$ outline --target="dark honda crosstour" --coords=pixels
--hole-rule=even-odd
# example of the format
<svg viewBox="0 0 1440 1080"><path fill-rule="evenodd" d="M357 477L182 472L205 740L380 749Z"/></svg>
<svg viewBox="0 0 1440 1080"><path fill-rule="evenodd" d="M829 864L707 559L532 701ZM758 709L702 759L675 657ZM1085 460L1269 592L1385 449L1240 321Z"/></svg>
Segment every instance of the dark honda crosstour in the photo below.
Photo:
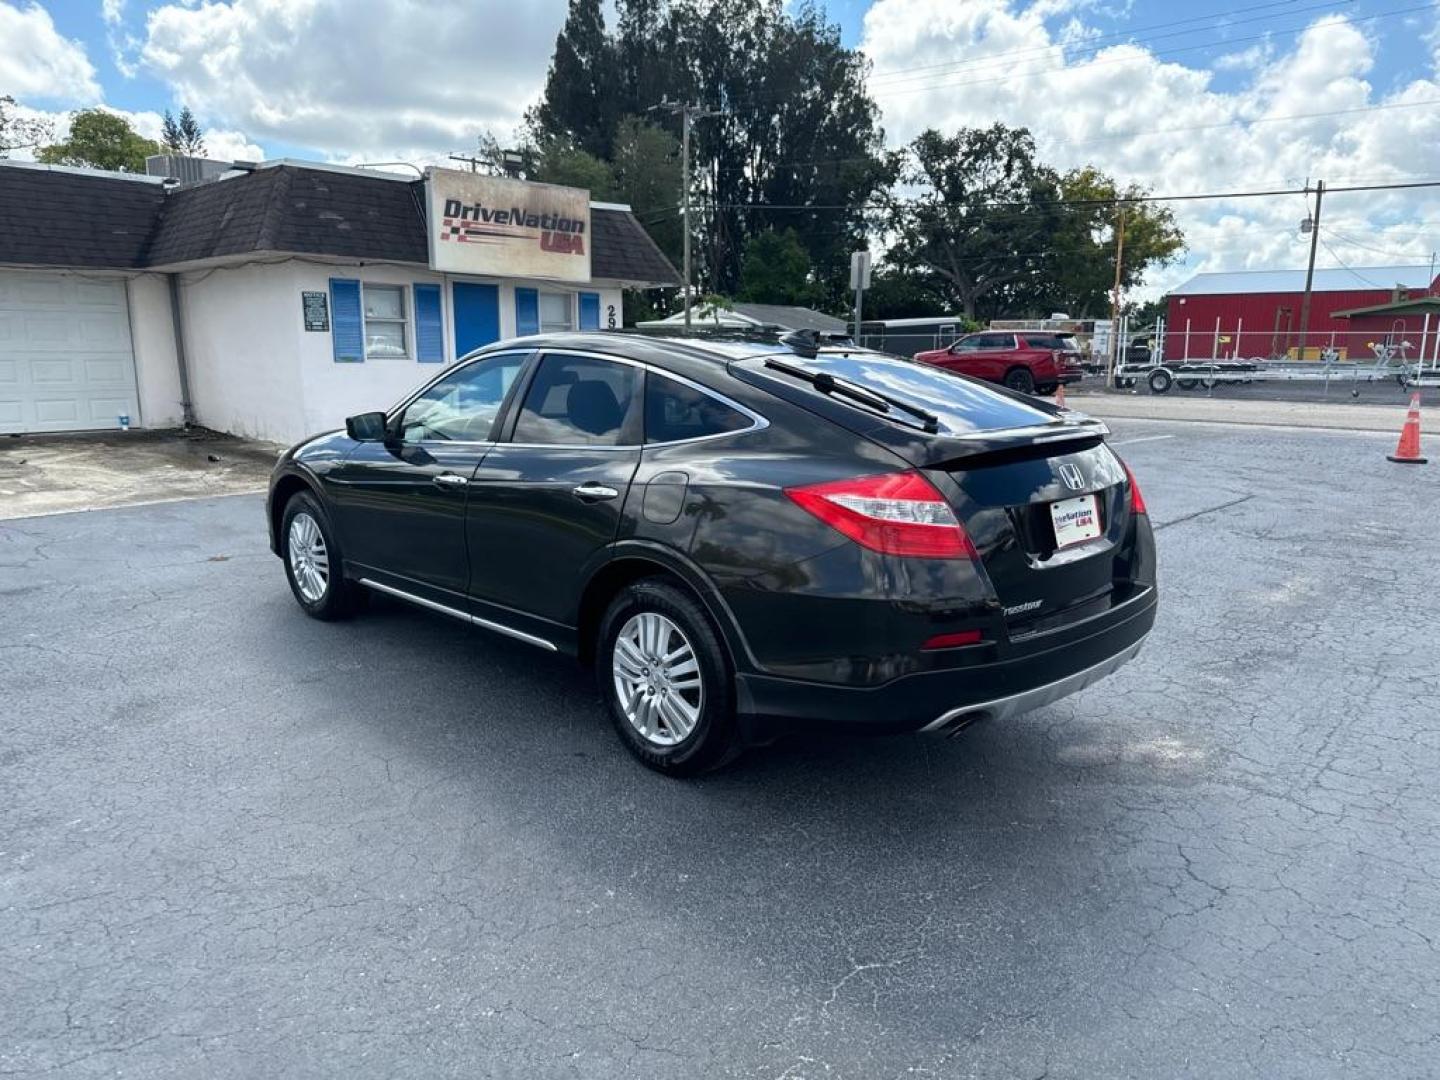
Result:
<svg viewBox="0 0 1440 1080"><path fill-rule="evenodd" d="M957 731L979 718L998 720L1055 701L1113 672L1137 653L1156 616L1157 594L1153 535L1140 491L1098 421L934 367L798 335L778 340L664 338L605 333L548 335L498 344L464 358L390 410L351 416L344 431L309 439L284 454L274 471L267 506L271 543L302 609L319 619L341 617L377 591L591 665L622 741L647 765L672 775L695 774L788 730Z"/></svg>

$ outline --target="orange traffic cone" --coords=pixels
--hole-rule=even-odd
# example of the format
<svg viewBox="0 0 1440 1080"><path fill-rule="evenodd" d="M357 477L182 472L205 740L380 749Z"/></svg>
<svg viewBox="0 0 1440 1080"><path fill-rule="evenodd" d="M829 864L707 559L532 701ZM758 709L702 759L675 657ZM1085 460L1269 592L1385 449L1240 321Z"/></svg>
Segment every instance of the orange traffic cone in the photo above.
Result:
<svg viewBox="0 0 1440 1080"><path fill-rule="evenodd" d="M1397 448L1393 454L1387 455L1387 459L1392 462L1412 464L1424 464L1429 460L1420 454L1420 394L1417 390L1412 396L1406 419L1404 423Z"/></svg>
<svg viewBox="0 0 1440 1080"><path fill-rule="evenodd" d="M1064 383L1057 383L1055 394L1055 405L1059 408L1064 409L1068 408L1065 396Z"/></svg>

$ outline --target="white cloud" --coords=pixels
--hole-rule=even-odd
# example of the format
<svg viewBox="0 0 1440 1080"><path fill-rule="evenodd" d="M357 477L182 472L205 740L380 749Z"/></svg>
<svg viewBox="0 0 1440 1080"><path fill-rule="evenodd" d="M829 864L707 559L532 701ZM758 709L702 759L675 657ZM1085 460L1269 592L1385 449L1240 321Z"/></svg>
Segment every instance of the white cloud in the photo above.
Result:
<svg viewBox="0 0 1440 1080"><path fill-rule="evenodd" d="M114 26L122 21L127 0L102 0L101 7L103 21L108 25Z"/></svg>
<svg viewBox="0 0 1440 1080"><path fill-rule="evenodd" d="M564 0L443 0L423 5L367 0L214 0L196 5L172 2L150 12L141 57L146 68L169 82L178 97L198 112L261 137L319 149L334 156L385 157L432 155L472 146L482 128L508 135L541 88L565 9Z"/></svg>
<svg viewBox="0 0 1440 1080"><path fill-rule="evenodd" d="M1267 40L1235 52L1223 54L1215 59L1211 66L1214 70L1229 71L1256 71L1272 62L1274 52L1271 43Z"/></svg>
<svg viewBox="0 0 1440 1080"><path fill-rule="evenodd" d="M877 74L871 82L891 144L902 144L927 127L949 130L1001 121L1033 130L1043 158L1060 168L1089 163L1164 194L1297 186L1318 176L1336 184L1440 175L1440 107L1388 108L1326 117L1282 118L1440 100L1435 71L1386 96L1379 95L1369 81L1377 44L1356 25L1339 15L1321 17L1296 37L1273 38L1252 55L1233 53L1223 67L1254 72L1239 90L1216 91L1210 71L1162 59L1139 44L1087 49L1073 27L1053 32L1035 8L1020 10L1008 0L876 0L865 17L863 43ZM1190 242L1186 264L1155 274L1149 291L1173 285L1197 269L1237 269L1303 265L1306 248L1295 227L1307 210L1302 196L1173 205ZM1411 252L1421 262L1440 241L1436 228L1415 223L1440 220L1440 197L1433 190L1382 195L1337 193L1326 198L1326 240L1350 265L1392 262ZM1369 252L1340 238L1339 233L1379 250ZM1334 258L1322 248L1321 264L1334 265Z"/></svg>
<svg viewBox="0 0 1440 1080"><path fill-rule="evenodd" d="M0 72L0 92L27 99L63 102L93 100L101 94L93 67L82 44L64 37L57 31L48 12L35 2L23 7L0 0Z"/></svg>

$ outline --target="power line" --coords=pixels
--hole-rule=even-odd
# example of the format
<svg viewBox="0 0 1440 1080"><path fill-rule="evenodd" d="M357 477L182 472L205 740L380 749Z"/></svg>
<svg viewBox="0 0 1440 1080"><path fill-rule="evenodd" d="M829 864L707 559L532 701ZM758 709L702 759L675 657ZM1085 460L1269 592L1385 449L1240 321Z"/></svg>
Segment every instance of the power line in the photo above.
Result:
<svg viewBox="0 0 1440 1080"><path fill-rule="evenodd" d="M895 88L886 86L880 88L882 95L901 95L937 89L954 89L991 84L1016 82L1049 75L1063 74L1081 70L1092 71L1096 68L1134 63L1134 57L1127 56L1104 60L1093 59L1105 50L1101 49L1057 67L1007 74L981 79L954 81L943 78L939 81ZM1146 50L1153 59L1162 60L1190 53L1207 51L1221 46L1228 47L1255 41L1271 40L1276 36L1296 36L1309 30L1313 24L1286 28L1276 31L1159 51ZM1427 3L1347 20L1351 26L1434 9L1440 4Z"/></svg>
<svg viewBox="0 0 1440 1080"><path fill-rule="evenodd" d="M941 79L931 85L950 86L976 85L996 80L985 79L951 83L947 79L949 74L967 75L976 72L1004 69L1009 62L991 63L1006 57L1006 53L985 55L972 61L960 62L963 66L952 72L938 75L928 74L890 75L883 89L895 92L907 92L891 89L902 84L927 79ZM1199 31L1191 29L1138 38L1122 33L1111 35L1115 40L1100 44L1104 39L1091 39L1077 44L1070 62L1077 62L1085 54L1092 58L1109 49L1128 44L1146 46L1153 42L1175 37L1191 36ZM1226 47L1270 37L1272 33L1285 35L1304 32L1310 24L1246 36L1227 38L1167 51L1164 55L1220 47ZM1232 26L1269 20L1281 15L1289 15L1321 10L1335 11L1336 3L1326 2L1312 4L1293 11L1237 20L1227 24ZM1007 81L1011 78L1028 78L1054 71L1064 71L1066 66L1038 71L1011 72L1002 77ZM1047 53L1066 48L1062 43L1054 42L1048 45L1034 47L1030 52ZM1365 19L1389 17L1391 13L1378 13ZM1354 3L1356 0L1342 0L1342 3Z"/></svg>
<svg viewBox="0 0 1440 1080"><path fill-rule="evenodd" d="M1299 0L1273 0L1273 2L1243 7L1220 12L1099 35L1086 41L1085 46L1090 47L1099 42L1110 40L1130 42L1137 34L1200 22L1217 22L1232 15L1278 7L1289 7ZM1062 45L1052 43L1042 46L1032 46L989 54L977 61L948 61L929 65L873 71L869 77L873 79L883 79L895 76L909 76L922 71L953 67L962 68L978 62L986 62L1001 58L1010 58L1049 52ZM1229 21L1224 25L1231 26L1296 13L1284 12L1250 19ZM1313 7L1334 7L1334 4L1318 4ZM1354 3L1356 0L1340 0L1341 4ZM1300 13L1312 8L1300 8Z"/></svg>
<svg viewBox="0 0 1440 1080"><path fill-rule="evenodd" d="M1101 61L1093 61L1109 45L1085 54L1083 49L1058 67L1007 73L1003 75L980 79L951 80L942 74L937 81L924 82L913 86L882 86L878 88L881 94L901 95L936 89L953 89L1000 83L1013 83L1048 75L1065 74L1082 69L1088 71L1098 67L1132 63L1134 57L1122 57ZM1311 28L1311 24L1161 51L1149 51L1150 57L1159 60L1194 52L1210 50L1221 46L1229 48L1252 41L1271 40L1277 35L1296 36ZM734 113L759 111L763 102L767 108L776 101L789 95L784 90L731 96L723 103L727 111ZM1347 24L1352 26L1439 8L1440 3L1427 3L1348 19ZM1295 12L1334 7L1330 4L1318 4ZM973 63L988 62L992 57L977 58ZM1064 45L1057 44L1048 47L1064 49ZM934 81L936 76L923 76Z"/></svg>
<svg viewBox="0 0 1440 1080"><path fill-rule="evenodd" d="M1136 131L1113 131L1109 134L1087 140L1061 140L1057 142L1068 147L1082 147L1099 143L1111 143L1119 138L1147 138L1153 135L1168 135L1191 131L1215 131L1227 128L1258 124L1279 124L1291 120L1320 120L1327 117L1348 117L1366 112L1380 112L1389 109L1423 108L1427 105L1440 105L1440 98L1427 98L1422 101L1394 101L1373 105L1358 105L1354 108L1329 110L1324 112L1290 112L1279 117L1258 117L1219 121L1214 124L1190 124L1183 127L1152 128ZM836 157L802 161L776 161L768 164L767 168L817 166L824 164L864 163L875 159L864 157ZM748 166L721 166L721 171L732 171ZM1430 4L1437 8L1440 4Z"/></svg>
<svg viewBox="0 0 1440 1080"><path fill-rule="evenodd" d="M1354 239L1328 226L1324 231L1345 245L1355 247L1366 251L1398 258L1417 258L1416 252L1403 252L1375 247ZM1416 243L1424 243L1417 234Z"/></svg>
<svg viewBox="0 0 1440 1080"><path fill-rule="evenodd" d="M1026 208L1063 207L1108 207L1149 203L1214 200L1220 201L1308 194L1313 188L1294 188L1163 195L1122 195L1105 199L1011 200L980 204L976 209L1011 206ZM783 204L747 203L711 204L710 209L775 210L798 211L853 210L893 211L907 208L921 208L934 204L921 200L899 200L886 203L835 204ZM1440 181L1433 181L1327 187L1327 193L1440 188Z"/></svg>

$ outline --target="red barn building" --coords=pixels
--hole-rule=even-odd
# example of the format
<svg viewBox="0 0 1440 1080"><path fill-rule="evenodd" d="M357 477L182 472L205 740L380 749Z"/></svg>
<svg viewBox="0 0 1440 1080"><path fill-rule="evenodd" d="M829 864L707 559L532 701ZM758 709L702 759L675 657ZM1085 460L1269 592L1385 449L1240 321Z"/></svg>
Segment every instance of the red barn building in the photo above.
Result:
<svg viewBox="0 0 1440 1080"><path fill-rule="evenodd" d="M1300 323L1306 271L1298 270L1200 273L1169 294L1163 359L1171 360L1220 357L1301 359ZM1408 359L1432 357L1440 338L1440 280L1429 266L1387 266L1314 270L1308 336L1303 358L1316 359L1321 348L1332 346L1351 359L1370 359L1370 342L1409 342Z"/></svg>

